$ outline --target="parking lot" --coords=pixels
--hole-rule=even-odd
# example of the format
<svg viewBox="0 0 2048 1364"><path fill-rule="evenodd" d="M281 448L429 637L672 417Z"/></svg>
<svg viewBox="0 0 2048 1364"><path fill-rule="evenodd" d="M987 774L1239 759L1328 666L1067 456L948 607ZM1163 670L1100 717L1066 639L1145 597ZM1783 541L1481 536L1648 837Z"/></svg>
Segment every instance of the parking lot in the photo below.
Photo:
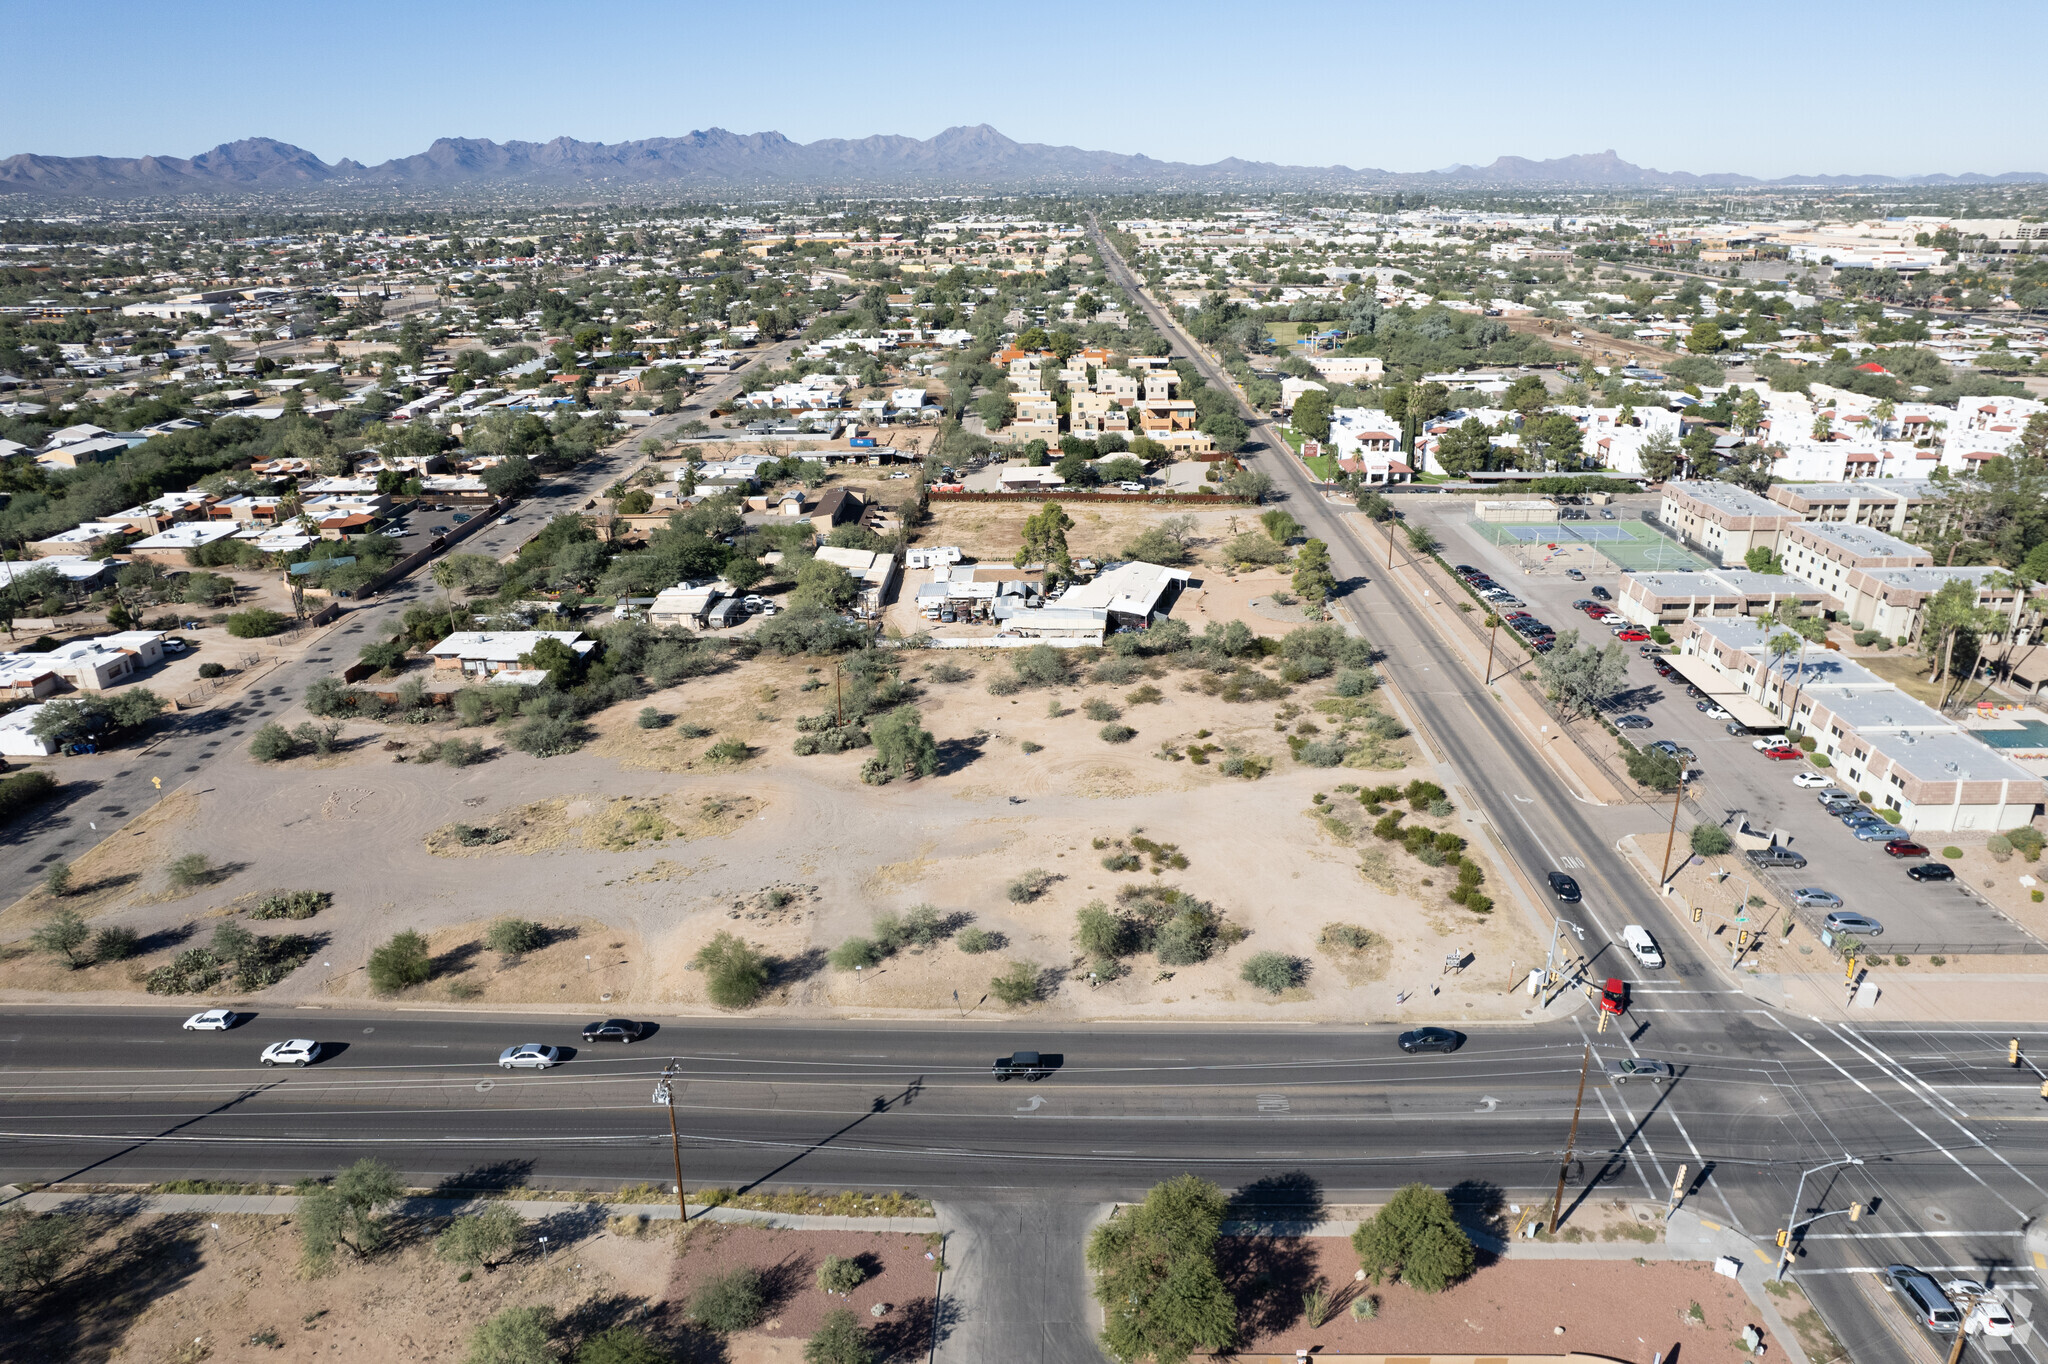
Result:
<svg viewBox="0 0 2048 1364"><path fill-rule="evenodd" d="M1664 738L1693 752L1683 765L1701 770L1689 793L1701 816L1735 830L1746 820L1753 831L1777 833L1778 841L1809 859L1807 867L1758 873L1744 858L1727 858L1739 877L1764 878L1779 889L1786 904L1795 888L1819 887L1841 897L1845 908L1867 914L1885 924L1884 944L1909 944L1926 951L2012 951L2040 945L1963 883L1918 883L1906 871L1916 860L1887 856L1881 842L1862 842L1820 806L1817 790L1795 786L1796 774L1815 770L1805 761L1776 761L1753 749L1751 737L1727 734L1728 721L1703 714L1683 678L1661 679L1639 642L1630 642L1629 686L1609 708L1610 717L1640 713L1651 726L1628 734L1638 745ZM1543 559L1513 546L1497 546L1467 522L1468 500L1442 503L1405 503L1411 519L1427 523L1442 543L1445 560L1483 570L1525 603L1524 610L1562 635L1576 629L1581 643L1606 644L1611 631L1572 606L1573 600L1592 599L1595 585L1618 594L1621 570L1587 545ZM1932 833L1918 841L1931 845L1937 862L1944 836ZM1828 910L1816 907L1799 913L1815 927ZM1623 504L1616 515L1634 520L1636 508ZM1566 577L1566 569L1579 571L1581 580Z"/></svg>

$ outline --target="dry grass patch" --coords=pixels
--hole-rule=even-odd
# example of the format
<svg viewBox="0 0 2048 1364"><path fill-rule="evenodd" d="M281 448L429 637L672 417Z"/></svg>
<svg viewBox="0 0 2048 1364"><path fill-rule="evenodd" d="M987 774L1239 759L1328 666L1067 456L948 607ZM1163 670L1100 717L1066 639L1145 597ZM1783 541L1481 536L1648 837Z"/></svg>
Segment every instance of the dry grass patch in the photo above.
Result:
<svg viewBox="0 0 2048 1364"><path fill-rule="evenodd" d="M596 851L617 852L732 833L760 810L760 803L755 797L729 794L678 793L655 797L618 797L607 800L559 797L532 803L478 821L451 824L426 836L427 851L443 857L475 857L504 854L527 855L573 845Z"/></svg>

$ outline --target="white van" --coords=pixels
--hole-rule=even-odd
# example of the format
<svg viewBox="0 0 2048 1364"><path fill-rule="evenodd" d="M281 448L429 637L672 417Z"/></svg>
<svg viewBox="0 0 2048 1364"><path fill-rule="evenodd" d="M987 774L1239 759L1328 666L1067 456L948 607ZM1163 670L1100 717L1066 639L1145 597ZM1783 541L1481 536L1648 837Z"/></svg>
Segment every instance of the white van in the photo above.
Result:
<svg viewBox="0 0 2048 1364"><path fill-rule="evenodd" d="M1652 935L1639 925L1632 924L1625 926L1622 935L1623 942L1643 967L1660 970L1665 964L1661 953Z"/></svg>

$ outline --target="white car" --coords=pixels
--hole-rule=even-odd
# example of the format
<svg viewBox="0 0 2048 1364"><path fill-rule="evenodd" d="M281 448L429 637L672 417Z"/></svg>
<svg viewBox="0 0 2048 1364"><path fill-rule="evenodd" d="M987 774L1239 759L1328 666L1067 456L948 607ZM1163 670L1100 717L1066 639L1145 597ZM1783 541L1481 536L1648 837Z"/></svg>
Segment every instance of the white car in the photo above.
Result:
<svg viewBox="0 0 2048 1364"><path fill-rule="evenodd" d="M233 1011L226 1009L216 1009L197 1013L183 1022L184 1030L227 1030L234 1026L237 1016Z"/></svg>
<svg viewBox="0 0 2048 1364"><path fill-rule="evenodd" d="M1825 774L1817 771L1803 770L1794 775L1795 786L1802 788L1824 787L1830 784L1831 778Z"/></svg>
<svg viewBox="0 0 2048 1364"><path fill-rule="evenodd" d="M1130 492L1145 492L1145 486L1142 482L1124 481L1119 484L1119 488L1123 491Z"/></svg>
<svg viewBox="0 0 2048 1364"><path fill-rule="evenodd" d="M500 1055L499 1064L506 1069L522 1068L547 1069L559 1063L560 1053L555 1047L537 1043L526 1043L509 1047Z"/></svg>
<svg viewBox="0 0 2048 1364"><path fill-rule="evenodd" d="M294 1039L272 1044L261 1053L261 1060L264 1065L293 1064L302 1067L318 1059L322 1051L320 1042L307 1039Z"/></svg>
<svg viewBox="0 0 2048 1364"><path fill-rule="evenodd" d="M1664 959L1653 936L1640 925L1631 924L1623 927L1622 940L1642 966L1652 969L1663 969Z"/></svg>
<svg viewBox="0 0 2048 1364"><path fill-rule="evenodd" d="M1960 1309L1965 1299L1972 1301L1963 1328L1967 1334L2007 1337L2014 1335L2014 1323L2001 1297L1977 1280L1956 1279L1943 1283L1942 1289Z"/></svg>
<svg viewBox="0 0 2048 1364"><path fill-rule="evenodd" d="M1732 714L1720 705L1708 704L1702 708L1702 713L1711 719L1722 720L1732 719Z"/></svg>

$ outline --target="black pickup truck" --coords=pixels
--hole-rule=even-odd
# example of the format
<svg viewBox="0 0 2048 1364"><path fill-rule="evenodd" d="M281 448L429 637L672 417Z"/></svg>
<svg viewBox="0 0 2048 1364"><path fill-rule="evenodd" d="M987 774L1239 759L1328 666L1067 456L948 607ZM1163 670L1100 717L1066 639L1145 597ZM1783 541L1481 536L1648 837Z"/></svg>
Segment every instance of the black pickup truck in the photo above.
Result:
<svg viewBox="0 0 2048 1364"><path fill-rule="evenodd" d="M1000 1083L1014 1077L1020 1077L1032 1080L1043 1079L1049 1072L1049 1068L1039 1053L1032 1051L1019 1051L1008 1056L996 1058L991 1067L991 1072Z"/></svg>

